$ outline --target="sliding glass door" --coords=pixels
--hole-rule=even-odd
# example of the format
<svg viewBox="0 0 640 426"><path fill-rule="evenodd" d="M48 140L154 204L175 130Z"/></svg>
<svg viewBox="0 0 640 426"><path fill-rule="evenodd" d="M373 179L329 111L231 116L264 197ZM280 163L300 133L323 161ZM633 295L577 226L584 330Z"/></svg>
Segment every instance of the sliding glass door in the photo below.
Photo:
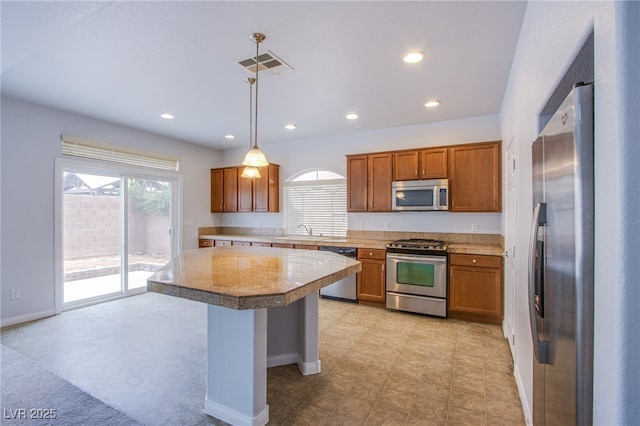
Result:
<svg viewBox="0 0 640 426"><path fill-rule="evenodd" d="M171 192L172 186L170 181L153 179L127 178L128 195L127 222L128 222L127 267L128 273L126 283L128 290L145 289L147 278L170 261L172 252L171 245Z"/></svg>
<svg viewBox="0 0 640 426"><path fill-rule="evenodd" d="M143 173L134 170L87 167L74 163L62 166L62 193L60 202L61 218L62 255L60 256L62 276L62 308L69 308L146 291L146 279L166 264L176 253L175 223L177 215L177 178Z"/></svg>

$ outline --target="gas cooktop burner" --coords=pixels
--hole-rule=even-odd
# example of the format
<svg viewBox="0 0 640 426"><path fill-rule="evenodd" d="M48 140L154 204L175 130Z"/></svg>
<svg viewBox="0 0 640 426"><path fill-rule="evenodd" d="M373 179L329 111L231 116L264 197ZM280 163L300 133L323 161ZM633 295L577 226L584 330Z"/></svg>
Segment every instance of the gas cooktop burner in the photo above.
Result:
<svg viewBox="0 0 640 426"><path fill-rule="evenodd" d="M430 240L418 238L412 238L405 240L398 240L387 244L387 248L396 249L423 250L434 250L447 251L447 244L445 241L435 240Z"/></svg>

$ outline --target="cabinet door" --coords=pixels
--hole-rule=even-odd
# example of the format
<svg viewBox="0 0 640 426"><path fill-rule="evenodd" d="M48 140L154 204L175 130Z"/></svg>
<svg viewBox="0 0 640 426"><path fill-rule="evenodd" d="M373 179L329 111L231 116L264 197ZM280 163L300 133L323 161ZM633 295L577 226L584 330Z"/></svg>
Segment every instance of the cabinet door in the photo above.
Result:
<svg viewBox="0 0 640 426"><path fill-rule="evenodd" d="M385 262L383 261L373 259L359 258L362 264L361 272L357 274L357 298L360 299L378 302L383 302L386 300L385 277Z"/></svg>
<svg viewBox="0 0 640 426"><path fill-rule="evenodd" d="M223 186L224 186L223 193L223 212L238 212L238 169L235 167L232 168L227 168L223 169L224 171Z"/></svg>
<svg viewBox="0 0 640 426"><path fill-rule="evenodd" d="M392 153L383 153L379 154L370 154L368 157L368 211L373 211L384 212L391 211L391 199L392 181L393 177L392 172Z"/></svg>
<svg viewBox="0 0 640 426"><path fill-rule="evenodd" d="M248 178L238 177L238 212L251 212L253 208L254 188L255 182L255 178ZM240 174L242 169L240 168Z"/></svg>
<svg viewBox="0 0 640 426"><path fill-rule="evenodd" d="M261 178L253 179L253 211L264 212L279 212L279 166L274 164L269 164L269 165L260 169Z"/></svg>
<svg viewBox="0 0 640 426"><path fill-rule="evenodd" d="M223 211L223 205L224 201L223 196L224 189L223 182L223 169L211 169L211 212L215 213Z"/></svg>
<svg viewBox="0 0 640 426"><path fill-rule="evenodd" d="M446 179L448 176L448 150L446 149L428 149L420 151L420 179Z"/></svg>
<svg viewBox="0 0 640 426"><path fill-rule="evenodd" d="M419 164L420 156L418 151L401 151L393 153L393 181L414 180L420 179L419 170Z"/></svg>
<svg viewBox="0 0 640 426"><path fill-rule="evenodd" d="M347 210L351 212L363 212L368 210L367 201L368 192L367 185L367 168L368 166L367 155L360 155L356 156L347 156Z"/></svg>
<svg viewBox="0 0 640 426"><path fill-rule="evenodd" d="M501 150L499 142L484 143L457 146L450 149L449 178L450 202L450 211L457 212L501 212Z"/></svg>
<svg viewBox="0 0 640 426"><path fill-rule="evenodd" d="M208 247L213 247L214 245L214 240L208 239L199 239L199 248Z"/></svg>
<svg viewBox="0 0 640 426"><path fill-rule="evenodd" d="M500 324L503 316L502 270L491 268L479 268L464 266L450 266L449 293L449 316L460 318Z"/></svg>

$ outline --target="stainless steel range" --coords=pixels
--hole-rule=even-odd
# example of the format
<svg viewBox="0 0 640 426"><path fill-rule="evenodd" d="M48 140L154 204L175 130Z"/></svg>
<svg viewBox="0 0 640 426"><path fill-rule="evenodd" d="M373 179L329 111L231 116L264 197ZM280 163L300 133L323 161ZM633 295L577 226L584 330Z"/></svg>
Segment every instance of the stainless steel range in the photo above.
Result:
<svg viewBox="0 0 640 426"><path fill-rule="evenodd" d="M386 307L391 309L425 314L446 317L447 277L447 243L443 241L422 239L398 240L387 244L386 269Z"/></svg>

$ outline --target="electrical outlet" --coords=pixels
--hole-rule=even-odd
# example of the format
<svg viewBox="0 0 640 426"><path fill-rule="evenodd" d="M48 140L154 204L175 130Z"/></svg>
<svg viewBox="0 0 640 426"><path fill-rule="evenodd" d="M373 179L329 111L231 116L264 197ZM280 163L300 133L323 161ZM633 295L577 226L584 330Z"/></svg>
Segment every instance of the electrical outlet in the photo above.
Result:
<svg viewBox="0 0 640 426"><path fill-rule="evenodd" d="M477 224L472 224L471 226L471 230L474 234L475 233L479 232L479 225Z"/></svg>
<svg viewBox="0 0 640 426"><path fill-rule="evenodd" d="M20 299L20 290L18 289L12 289L10 295L10 299L12 300L16 300Z"/></svg>
<svg viewBox="0 0 640 426"><path fill-rule="evenodd" d="M386 221L385 223L384 221L384 229L385 231L389 231L390 229L390 222Z"/></svg>
<svg viewBox="0 0 640 426"><path fill-rule="evenodd" d="M362 230L363 228L363 221L359 220L356 220L356 229L358 230Z"/></svg>

